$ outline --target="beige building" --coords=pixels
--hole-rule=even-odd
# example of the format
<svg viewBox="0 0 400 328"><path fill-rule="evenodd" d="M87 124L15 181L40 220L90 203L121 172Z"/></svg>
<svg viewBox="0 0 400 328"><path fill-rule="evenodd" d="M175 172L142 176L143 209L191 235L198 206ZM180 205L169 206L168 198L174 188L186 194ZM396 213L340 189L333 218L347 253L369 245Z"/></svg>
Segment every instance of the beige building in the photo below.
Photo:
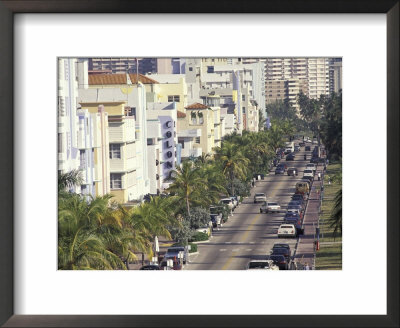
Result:
<svg viewBox="0 0 400 328"><path fill-rule="evenodd" d="M178 131L197 130L201 130L201 135L195 137L195 141L192 148L201 148L203 153L212 153L215 146L215 137L214 116L214 112L211 107L199 103L195 103L186 107L186 116L184 117L180 114L178 117Z"/></svg>

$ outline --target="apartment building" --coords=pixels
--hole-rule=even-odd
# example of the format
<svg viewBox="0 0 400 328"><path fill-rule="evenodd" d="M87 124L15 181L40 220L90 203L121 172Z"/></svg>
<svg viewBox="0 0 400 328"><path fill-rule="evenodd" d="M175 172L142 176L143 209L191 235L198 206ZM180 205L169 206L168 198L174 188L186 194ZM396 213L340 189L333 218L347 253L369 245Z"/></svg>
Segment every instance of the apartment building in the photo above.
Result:
<svg viewBox="0 0 400 328"><path fill-rule="evenodd" d="M331 94L333 92L338 93L342 88L342 58L331 58L329 61L329 90Z"/></svg>
<svg viewBox="0 0 400 328"><path fill-rule="evenodd" d="M114 57L106 58L88 58L88 69L90 73L94 73L98 72L115 74L134 73L146 74L151 73L156 73L158 68L158 63L159 59L155 58L144 58L122 57ZM159 64L163 67L165 64L161 59Z"/></svg>

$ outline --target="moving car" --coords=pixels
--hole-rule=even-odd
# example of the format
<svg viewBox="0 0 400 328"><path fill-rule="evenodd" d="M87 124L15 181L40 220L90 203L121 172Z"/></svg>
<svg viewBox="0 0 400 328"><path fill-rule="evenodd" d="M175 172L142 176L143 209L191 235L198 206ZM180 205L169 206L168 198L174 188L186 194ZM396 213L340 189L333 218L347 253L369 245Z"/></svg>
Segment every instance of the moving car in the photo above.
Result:
<svg viewBox="0 0 400 328"><path fill-rule="evenodd" d="M295 152L301 151L300 150L300 145L295 145L294 148Z"/></svg>
<svg viewBox="0 0 400 328"><path fill-rule="evenodd" d="M298 218L291 218L287 217L284 222L286 223L284 224L292 224L296 227L296 231L297 235L305 234L304 233L304 226L302 224L302 220Z"/></svg>
<svg viewBox="0 0 400 328"><path fill-rule="evenodd" d="M309 163L306 165L306 169L312 169L314 172L315 174L316 170L316 165L313 163Z"/></svg>
<svg viewBox="0 0 400 328"><path fill-rule="evenodd" d="M294 225L292 224L281 224L278 229L278 230L277 234L278 238L283 237L296 237L296 229Z"/></svg>
<svg viewBox="0 0 400 328"><path fill-rule="evenodd" d="M297 176L298 174L298 169L293 167L289 167L291 168L288 168L287 173L288 176Z"/></svg>
<svg viewBox="0 0 400 328"><path fill-rule="evenodd" d="M291 259L291 250L287 248L281 247L280 248L276 247L271 250L271 255L281 255L285 256L285 257L289 262Z"/></svg>
<svg viewBox="0 0 400 328"><path fill-rule="evenodd" d="M273 261L273 263L279 267L279 270L288 270L289 268L289 261L284 257L286 256L280 255L270 255L269 259Z"/></svg>
<svg viewBox="0 0 400 328"><path fill-rule="evenodd" d="M256 193L254 197L254 203L261 202L266 202L267 200L266 194L264 193Z"/></svg>
<svg viewBox="0 0 400 328"><path fill-rule="evenodd" d="M282 167L285 172L287 169L287 165L285 163L281 163L279 164L278 164L277 168L280 167Z"/></svg>
<svg viewBox="0 0 400 328"><path fill-rule="evenodd" d="M303 174L303 178L306 178L312 180L314 177L314 171L310 169L305 169Z"/></svg>
<svg viewBox="0 0 400 328"><path fill-rule="evenodd" d="M249 269L255 269L274 270L279 270L279 266L275 265L273 260L251 260L247 265L246 267L247 271Z"/></svg>
<svg viewBox="0 0 400 328"><path fill-rule="evenodd" d="M263 203L263 204L260 208L260 213L267 213L274 212L278 213L282 210L281 209L280 205L276 202L267 201Z"/></svg>
<svg viewBox="0 0 400 328"><path fill-rule="evenodd" d="M293 195L292 196L292 200L299 200L304 201L305 199L305 195L303 194L298 193Z"/></svg>
<svg viewBox="0 0 400 328"><path fill-rule="evenodd" d="M299 181L301 182L297 182L295 188L296 191L294 192L297 194L302 194L304 195L309 193L310 189L309 184L303 181ZM312 172L311 170L310 172Z"/></svg>
<svg viewBox="0 0 400 328"><path fill-rule="evenodd" d="M289 244L285 243L275 243L272 249L273 250L275 248L285 248L289 250L291 253L291 249Z"/></svg>
<svg viewBox="0 0 400 328"><path fill-rule="evenodd" d="M310 145L306 145L305 147L305 151L311 151L311 146Z"/></svg>
<svg viewBox="0 0 400 328"><path fill-rule="evenodd" d="M285 172L285 171L284 167L280 166L278 166L275 170L275 175L284 174Z"/></svg>
<svg viewBox="0 0 400 328"><path fill-rule="evenodd" d="M295 154L293 153L289 153L286 157L286 161L293 161L295 158Z"/></svg>

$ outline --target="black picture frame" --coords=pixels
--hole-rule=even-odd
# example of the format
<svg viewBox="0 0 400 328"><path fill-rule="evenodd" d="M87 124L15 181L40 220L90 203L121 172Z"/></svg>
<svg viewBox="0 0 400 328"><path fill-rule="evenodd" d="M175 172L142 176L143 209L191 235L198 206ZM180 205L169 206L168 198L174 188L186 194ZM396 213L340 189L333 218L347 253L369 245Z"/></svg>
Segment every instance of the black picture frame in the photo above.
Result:
<svg viewBox="0 0 400 328"><path fill-rule="evenodd" d="M213 326L224 327L381 327L399 327L399 201L399 42L399 0L277 0L265 1L256 0L192 1L171 1L159 0L145 1L103 0L60 1L48 0L38 1L0 0L0 61L2 65L0 77L0 144L2 152L0 159L0 201L1 205L0 232L0 324L6 327L152 327L160 326L183 327ZM166 316L150 315L129 316L49 315L14 315L13 281L13 206L18 205L14 196L13 179L14 173L13 146L13 17L15 13L130 13L308 13L386 13L387 19L387 182L387 315L371 315L367 316L353 315L313 315L299 316L295 315L283 316L270 315L232 316L223 315L207 316L196 315Z"/></svg>

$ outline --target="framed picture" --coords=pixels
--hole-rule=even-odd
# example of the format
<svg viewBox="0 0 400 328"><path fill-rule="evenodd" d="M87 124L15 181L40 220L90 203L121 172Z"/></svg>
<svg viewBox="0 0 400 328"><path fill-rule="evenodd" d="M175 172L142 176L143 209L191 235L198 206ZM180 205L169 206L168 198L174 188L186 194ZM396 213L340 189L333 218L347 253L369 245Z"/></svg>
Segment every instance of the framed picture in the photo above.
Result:
<svg viewBox="0 0 400 328"><path fill-rule="evenodd" d="M0 221L0 323L6 327L19 326L94 326L268 326L272 327L321 326L395 327L399 325L398 305L398 176L399 166L398 150L399 76L399 1L352 1L344 3L333 1L292 1L214 3L210 2L192 3L189 8L185 3L108 1L79 2L71 1L0 1L1 46L0 59L3 64L1 79L1 137L1 200L4 213ZM56 116L48 113L57 107L57 58L105 57L109 56L205 58L234 57L326 57L343 59L344 139L344 199L343 270L334 272L289 272L287 276L262 276L259 269L249 280L249 272L201 270L194 272L167 272L162 277L136 271L62 271L57 266L57 225L55 221L57 208L55 158L57 146ZM281 296L280 285L297 280L303 282L288 295ZM207 121L207 117L197 107L187 124ZM115 145L109 149L112 158L121 156L121 149ZM114 175L111 186L118 189L122 183L121 177ZM166 102L179 102L179 95L168 95ZM374 168L379 176L372 175L369 166ZM365 213L366 203L371 203L369 211ZM130 106L127 116L136 111Z"/></svg>

